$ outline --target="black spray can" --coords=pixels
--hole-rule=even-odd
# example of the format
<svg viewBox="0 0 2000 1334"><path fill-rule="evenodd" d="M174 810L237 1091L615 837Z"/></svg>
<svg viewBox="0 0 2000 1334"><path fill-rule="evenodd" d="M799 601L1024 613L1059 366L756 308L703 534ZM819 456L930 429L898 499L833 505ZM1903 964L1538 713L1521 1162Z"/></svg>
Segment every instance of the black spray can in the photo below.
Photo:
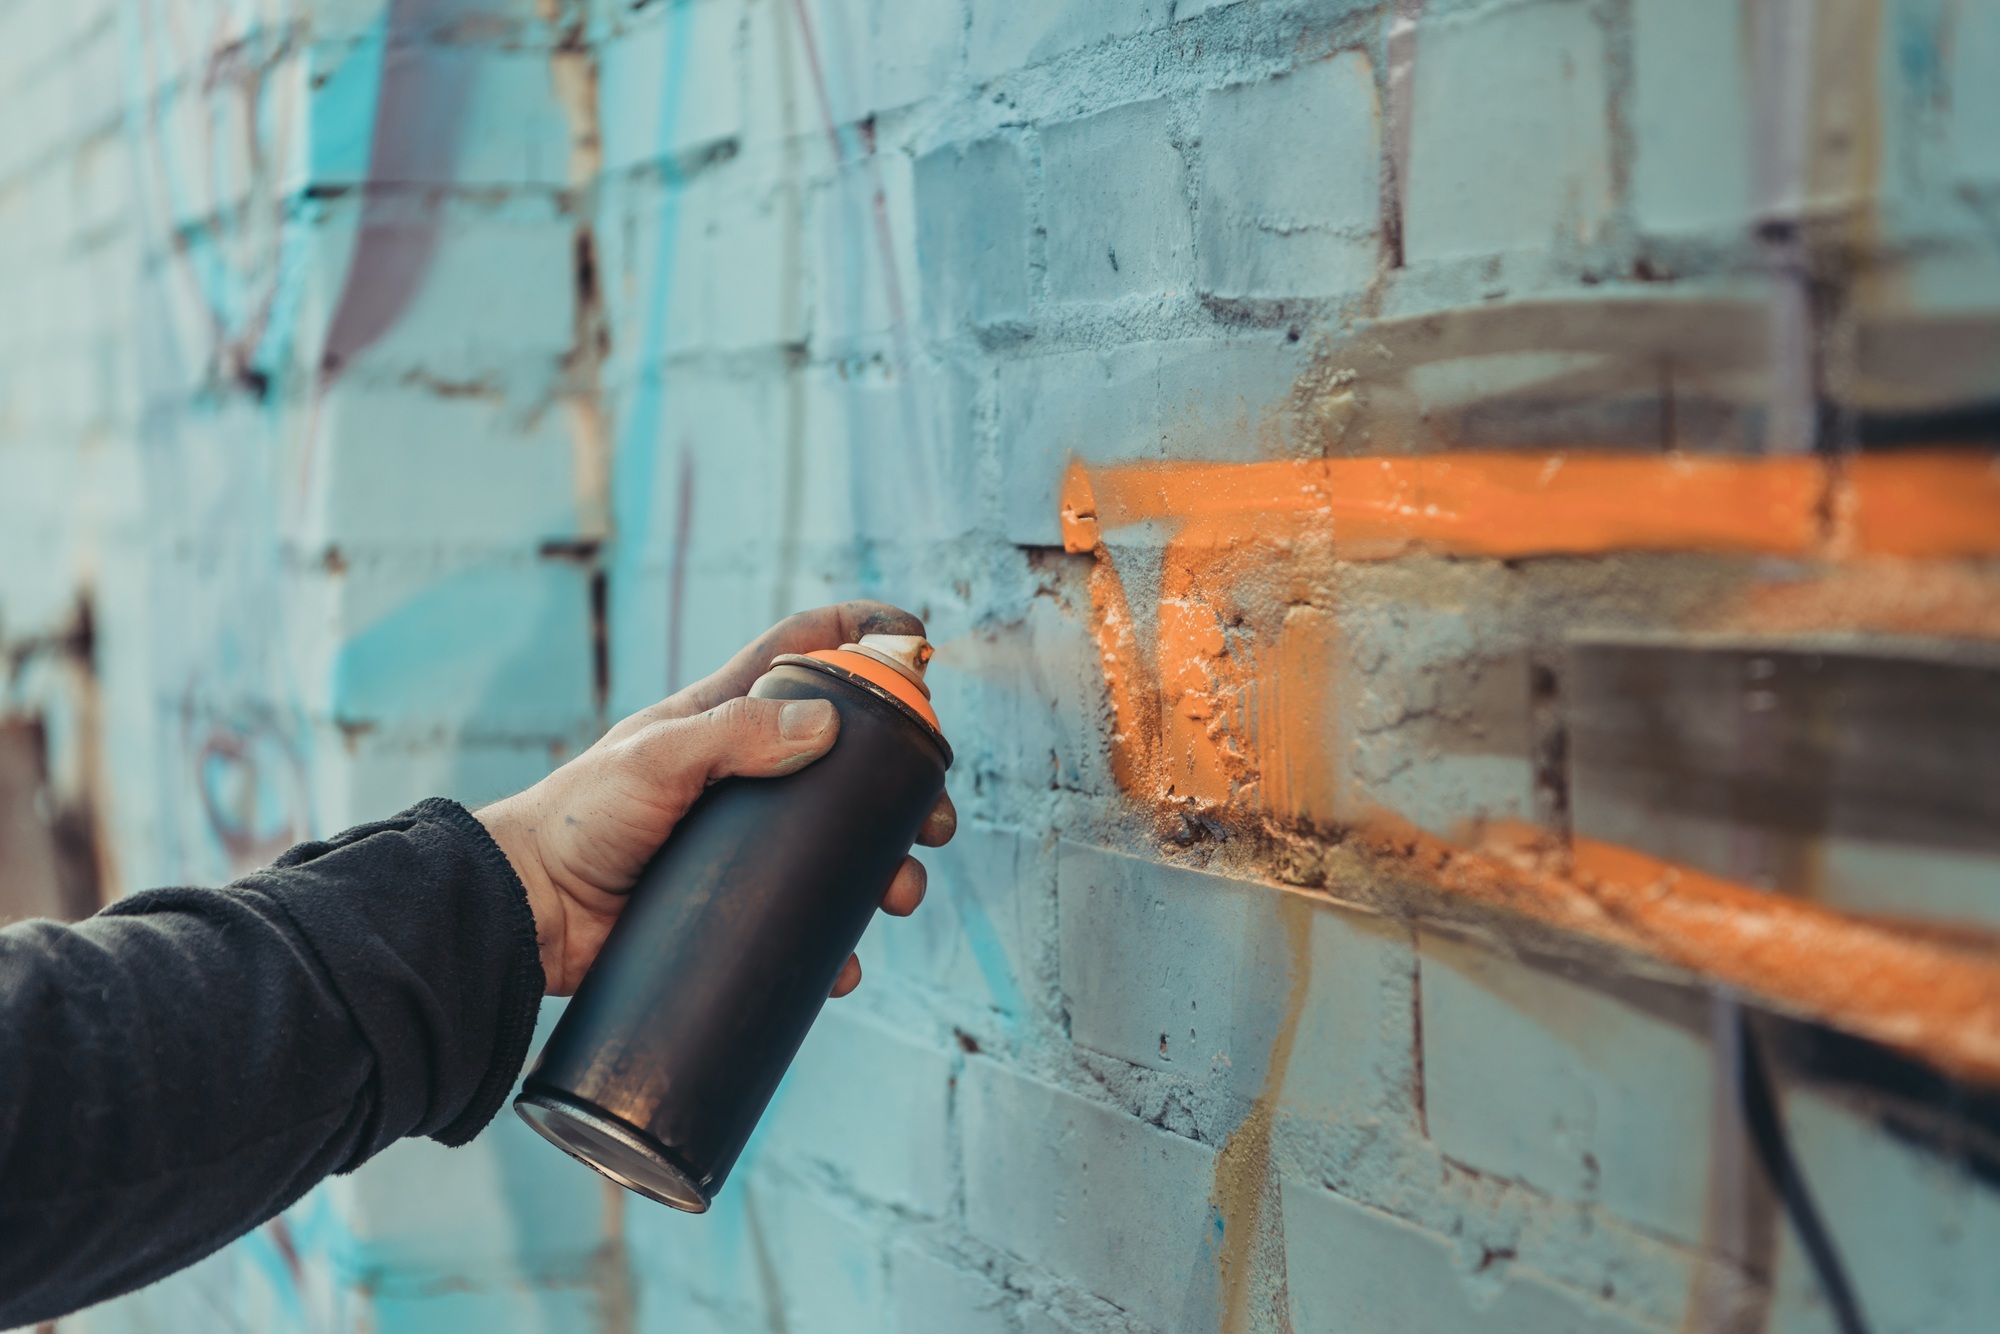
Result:
<svg viewBox="0 0 2000 1334"><path fill-rule="evenodd" d="M539 1133L615 1182L680 1210L703 1212L731 1169L943 788L952 756L929 703L922 675L932 648L919 637L871 635L838 650L777 658L749 692L755 698L832 700L841 726L831 751L799 772L776 779L724 779L698 800L642 874L628 904L525 1082L515 1108Z"/></svg>

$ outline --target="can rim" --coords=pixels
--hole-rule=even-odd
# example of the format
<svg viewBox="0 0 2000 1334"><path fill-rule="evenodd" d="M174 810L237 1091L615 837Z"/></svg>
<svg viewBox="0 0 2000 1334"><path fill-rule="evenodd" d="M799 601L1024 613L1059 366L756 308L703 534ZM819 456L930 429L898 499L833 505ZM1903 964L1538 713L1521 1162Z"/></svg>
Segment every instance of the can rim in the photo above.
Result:
<svg viewBox="0 0 2000 1334"><path fill-rule="evenodd" d="M789 666L800 667L827 674L866 690L881 700L891 705L917 726L938 748L947 770L953 765L954 752L934 720L926 718L897 694L866 676L823 657L792 654L774 656L770 667Z"/></svg>
<svg viewBox="0 0 2000 1334"><path fill-rule="evenodd" d="M514 1100L515 1110L535 1131L574 1159L629 1190L683 1212L705 1213L712 1202L709 1190L672 1151L635 1126L573 1095L536 1087L531 1078ZM590 1129L683 1189L680 1195L643 1180L558 1132L550 1116Z"/></svg>

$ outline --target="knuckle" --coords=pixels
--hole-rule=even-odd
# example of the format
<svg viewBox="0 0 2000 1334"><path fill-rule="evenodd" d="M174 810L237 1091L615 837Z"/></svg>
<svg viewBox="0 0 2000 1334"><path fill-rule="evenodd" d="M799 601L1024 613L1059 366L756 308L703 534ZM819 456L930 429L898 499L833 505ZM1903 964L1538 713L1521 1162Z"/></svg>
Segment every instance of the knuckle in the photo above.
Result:
<svg viewBox="0 0 2000 1334"><path fill-rule="evenodd" d="M752 745L770 742L777 738L777 709L766 706L764 701L754 701L746 697L737 697L726 702L713 711L719 741L732 746Z"/></svg>
<svg viewBox="0 0 2000 1334"><path fill-rule="evenodd" d="M671 720L647 723L631 735L618 748L626 763L636 768L653 771L672 762L677 753L685 749L680 731Z"/></svg>

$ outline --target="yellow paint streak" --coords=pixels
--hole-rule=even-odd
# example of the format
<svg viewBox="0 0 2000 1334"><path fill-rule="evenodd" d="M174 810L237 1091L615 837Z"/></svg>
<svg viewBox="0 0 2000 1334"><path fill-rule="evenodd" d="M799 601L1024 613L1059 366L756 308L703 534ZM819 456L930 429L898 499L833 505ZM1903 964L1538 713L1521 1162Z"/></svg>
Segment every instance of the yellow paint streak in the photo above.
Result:
<svg viewBox="0 0 2000 1334"><path fill-rule="evenodd" d="M1221 1334L1244 1334L1253 1327L1250 1304L1260 1245L1278 1206L1278 1184L1272 1177L1270 1160L1273 1125L1277 1104L1284 1086L1310 984L1312 906L1298 895L1280 894L1277 905L1288 948L1288 983L1285 1009L1270 1052L1262 1087L1248 1114L1229 1137L1217 1157L1212 1202L1223 1219L1223 1243L1218 1259L1222 1306ZM1289 1330L1289 1316L1281 1312L1279 1316Z"/></svg>

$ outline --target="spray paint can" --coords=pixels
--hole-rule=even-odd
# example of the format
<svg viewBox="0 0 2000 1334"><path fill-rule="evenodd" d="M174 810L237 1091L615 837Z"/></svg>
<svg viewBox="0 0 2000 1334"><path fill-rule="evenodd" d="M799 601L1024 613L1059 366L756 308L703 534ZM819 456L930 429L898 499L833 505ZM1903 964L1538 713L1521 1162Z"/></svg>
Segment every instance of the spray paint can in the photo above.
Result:
<svg viewBox="0 0 2000 1334"><path fill-rule="evenodd" d="M952 756L930 704L923 673L933 650L921 637L872 635L836 650L778 657L748 693L755 698L832 700L841 730L830 752L802 770L777 779L724 779L701 796L643 872L627 905L524 1084L514 1107L536 1130L574 1157L639 1194L688 1212L704 1212L731 1169L943 788Z"/></svg>

